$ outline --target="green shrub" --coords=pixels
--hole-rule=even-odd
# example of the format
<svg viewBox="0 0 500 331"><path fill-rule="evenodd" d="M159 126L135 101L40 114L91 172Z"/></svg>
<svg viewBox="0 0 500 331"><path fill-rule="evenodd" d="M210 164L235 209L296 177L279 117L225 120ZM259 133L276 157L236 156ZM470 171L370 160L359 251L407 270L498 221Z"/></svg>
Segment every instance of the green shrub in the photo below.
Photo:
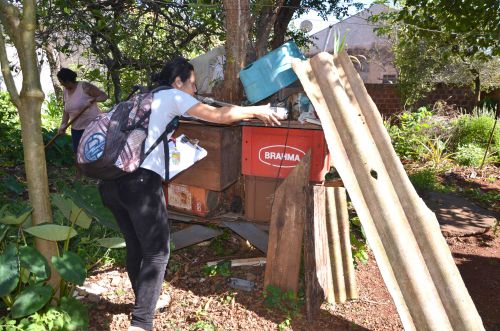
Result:
<svg viewBox="0 0 500 331"><path fill-rule="evenodd" d="M23 151L21 141L20 121L17 109L11 102L9 94L5 92L0 92L0 141L2 142L0 145L0 165L5 166L9 166L19 163L14 160L23 160Z"/></svg>
<svg viewBox="0 0 500 331"><path fill-rule="evenodd" d="M430 169L424 169L415 172L409 176L411 182L417 191L432 191L436 189L438 185L437 184L437 180L436 175L434 171Z"/></svg>
<svg viewBox="0 0 500 331"><path fill-rule="evenodd" d="M58 128L60 125L64 109L63 103L59 100L57 98L55 94L49 94L45 100L42 109L42 127L50 130L51 129Z"/></svg>
<svg viewBox="0 0 500 331"><path fill-rule="evenodd" d="M456 152L454 156L455 161L460 165L465 166L470 166L479 167L481 164L485 153L485 149L473 143L469 143L464 145L459 145ZM491 162L491 158L487 158L487 161Z"/></svg>
<svg viewBox="0 0 500 331"><path fill-rule="evenodd" d="M391 138L394 149L400 158L410 160L419 160L425 152L425 145L429 138L426 130L432 126L428 123L433 114L426 107L422 107L415 111L414 112L408 111L401 114L394 120L398 123L394 125L387 125L389 134Z"/></svg>
<svg viewBox="0 0 500 331"><path fill-rule="evenodd" d="M463 115L455 122L456 130L450 142L451 146L455 151L458 150L459 146L465 146L473 144L483 149L487 147L489 137L495 121L493 113L483 112L476 112L471 115ZM490 149L491 153L500 154L500 126L497 125L494 132Z"/></svg>

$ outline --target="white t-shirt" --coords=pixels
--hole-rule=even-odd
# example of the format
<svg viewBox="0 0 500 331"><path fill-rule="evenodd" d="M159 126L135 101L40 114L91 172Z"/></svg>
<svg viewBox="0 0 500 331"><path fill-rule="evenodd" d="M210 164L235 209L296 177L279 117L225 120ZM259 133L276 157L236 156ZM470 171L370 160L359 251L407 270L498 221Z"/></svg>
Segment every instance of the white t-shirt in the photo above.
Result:
<svg viewBox="0 0 500 331"><path fill-rule="evenodd" d="M196 98L182 91L174 89L160 91L155 93L153 99L151 106L151 112L148 129L148 135L146 139L144 153L148 150L165 130L167 126L175 116L190 116L186 114L188 110L199 102ZM140 167L151 170L159 174L165 181L165 159L163 143L162 141L146 158L143 162ZM168 135L169 139L173 132Z"/></svg>

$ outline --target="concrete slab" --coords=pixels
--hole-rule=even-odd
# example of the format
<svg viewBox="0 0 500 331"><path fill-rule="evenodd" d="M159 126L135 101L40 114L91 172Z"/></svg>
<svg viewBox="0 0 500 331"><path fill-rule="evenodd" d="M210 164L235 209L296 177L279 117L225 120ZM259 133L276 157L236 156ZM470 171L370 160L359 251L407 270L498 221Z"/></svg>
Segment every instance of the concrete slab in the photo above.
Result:
<svg viewBox="0 0 500 331"><path fill-rule="evenodd" d="M497 220L494 213L479 206L464 197L454 193L431 192L424 199L428 207L435 212L437 218L440 225L441 231L445 237L456 237L473 235L483 233L493 226Z"/></svg>

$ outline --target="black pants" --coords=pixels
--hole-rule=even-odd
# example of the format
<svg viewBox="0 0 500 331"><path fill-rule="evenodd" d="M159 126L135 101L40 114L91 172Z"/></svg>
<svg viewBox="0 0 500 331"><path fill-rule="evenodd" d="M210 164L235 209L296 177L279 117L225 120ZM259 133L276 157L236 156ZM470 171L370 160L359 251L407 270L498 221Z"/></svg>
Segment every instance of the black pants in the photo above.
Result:
<svg viewBox="0 0 500 331"><path fill-rule="evenodd" d="M71 129L71 134L73 150L75 154L76 154L79 144L80 141L83 134L84 130L79 130Z"/></svg>
<svg viewBox="0 0 500 331"><path fill-rule="evenodd" d="M140 168L135 172L113 181L103 181L99 188L104 205L112 211L125 238L127 250L127 270L136 299L132 315L131 325L150 330L152 329L156 304L160 294L170 251L169 249L170 233L166 204L162 186L161 176L150 170Z"/></svg>

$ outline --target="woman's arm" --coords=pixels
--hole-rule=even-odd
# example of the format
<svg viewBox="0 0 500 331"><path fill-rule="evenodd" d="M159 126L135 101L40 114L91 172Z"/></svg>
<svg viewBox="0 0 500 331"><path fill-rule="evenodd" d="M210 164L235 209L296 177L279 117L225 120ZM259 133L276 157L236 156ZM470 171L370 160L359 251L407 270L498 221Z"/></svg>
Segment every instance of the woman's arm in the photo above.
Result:
<svg viewBox="0 0 500 331"><path fill-rule="evenodd" d="M59 126L58 133L60 133L61 134L65 132L67 128L67 124L69 120L69 114L65 111L63 111L63 114L60 127Z"/></svg>
<svg viewBox="0 0 500 331"><path fill-rule="evenodd" d="M192 116L205 121L222 124L227 124L251 118L257 118L264 122L267 125L280 125L279 117L274 113L273 113L269 105L241 107L239 106L226 106L218 108L202 103L198 103L189 109L187 113Z"/></svg>
<svg viewBox="0 0 500 331"><path fill-rule="evenodd" d="M83 82L83 86L82 86L85 93L92 97L93 97L96 102L102 102L107 100L108 99L108 95L103 91L98 88L94 85L90 83L86 82Z"/></svg>

